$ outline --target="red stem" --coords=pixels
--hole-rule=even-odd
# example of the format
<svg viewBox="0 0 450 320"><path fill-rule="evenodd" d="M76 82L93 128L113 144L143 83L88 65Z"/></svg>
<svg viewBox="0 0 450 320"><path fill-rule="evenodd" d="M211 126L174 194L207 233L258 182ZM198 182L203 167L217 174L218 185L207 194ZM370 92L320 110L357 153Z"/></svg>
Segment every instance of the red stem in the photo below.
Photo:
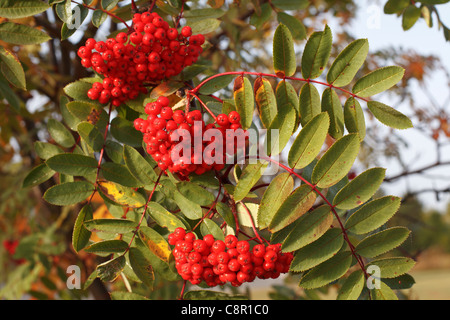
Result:
<svg viewBox="0 0 450 320"><path fill-rule="evenodd" d="M269 77L282 79L286 79L311 83L314 83L329 87L330 88L339 90L351 96L367 102L368 100L340 87L337 87L332 84L327 83L316 80L296 77L282 77L275 74L263 73L256 72L240 71L234 72L226 72L217 74L210 77L206 79L199 84L193 89L188 92L195 95L202 86L213 79L221 76L232 75L241 75L239 76L248 75L252 75L260 77Z"/></svg>
<svg viewBox="0 0 450 320"><path fill-rule="evenodd" d="M157 179L149 196L144 207L144 209L137 226L135 232L134 232L132 237L127 248L123 254L124 256L128 250L129 250L139 229L145 216L148 206L148 205L152 198L157 186L159 185L159 181L164 171L161 171Z"/></svg>
<svg viewBox="0 0 450 320"><path fill-rule="evenodd" d="M200 103L208 112L213 118L216 122L217 118L201 99L194 93L190 93L190 95L191 95L199 101Z"/></svg>

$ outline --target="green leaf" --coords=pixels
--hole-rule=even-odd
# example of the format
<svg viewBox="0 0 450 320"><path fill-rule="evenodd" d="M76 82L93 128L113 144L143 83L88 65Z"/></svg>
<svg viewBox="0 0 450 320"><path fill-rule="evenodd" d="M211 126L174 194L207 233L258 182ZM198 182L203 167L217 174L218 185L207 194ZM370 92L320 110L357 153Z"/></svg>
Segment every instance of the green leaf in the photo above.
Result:
<svg viewBox="0 0 450 320"><path fill-rule="evenodd" d="M174 200L177 205L180 209L183 214L189 219L193 220L200 219L202 216L202 211L201 206L189 199L182 195L179 191L175 191L173 197Z"/></svg>
<svg viewBox="0 0 450 320"><path fill-rule="evenodd" d="M149 288L153 288L153 282L155 278L153 268L151 264L151 257L148 256L147 251L140 250L140 248L131 247L128 251L130 264L134 272L141 281Z"/></svg>
<svg viewBox="0 0 450 320"><path fill-rule="evenodd" d="M78 123L77 130L83 140L88 146L92 148L92 150L98 152L103 148L104 140L104 139L97 127L96 127L92 124L86 121L85 121Z"/></svg>
<svg viewBox="0 0 450 320"><path fill-rule="evenodd" d="M185 227L182 221L173 214L168 211L168 210L158 203L152 201L148 203L148 213L153 220L155 220L158 225L165 227L172 233L177 227Z"/></svg>
<svg viewBox="0 0 450 320"><path fill-rule="evenodd" d="M364 273L360 270L356 270L349 275L344 281L336 299L339 300L357 300L361 293L364 287L365 283Z"/></svg>
<svg viewBox="0 0 450 320"><path fill-rule="evenodd" d="M310 212L308 212L303 215L295 222L295 226L282 244L282 250L285 252L292 252L300 249L320 238L329 228L333 221L333 216L331 209L328 205L323 205Z"/></svg>
<svg viewBox="0 0 450 320"><path fill-rule="evenodd" d="M101 165L101 172L103 176L106 180L114 182L122 185L126 187L141 187L142 185L131 173L126 166L112 162L106 162Z"/></svg>
<svg viewBox="0 0 450 320"><path fill-rule="evenodd" d="M249 23L255 27L256 29L260 29L264 24L266 22L270 19L272 12L273 12L269 4L270 3L265 3L261 5L260 4L259 10L260 12L255 11L255 12L250 18L250 19Z"/></svg>
<svg viewBox="0 0 450 320"><path fill-rule="evenodd" d="M120 117L115 117L111 122L111 132L112 136L120 142L127 144L133 147L142 147L142 142L143 136L141 132L135 129L132 122L127 120Z"/></svg>
<svg viewBox="0 0 450 320"><path fill-rule="evenodd" d="M51 169L57 172L69 175L78 176L87 176L96 172L98 164L96 159L92 157L87 156L78 154L66 153L61 153L63 154L58 154L50 158L46 161L47 166Z"/></svg>
<svg viewBox="0 0 450 320"><path fill-rule="evenodd" d="M368 39L357 39L348 45L338 56L333 63L329 70L327 74L327 81L328 83L338 87L348 85L352 80L365 61L369 48Z"/></svg>
<svg viewBox="0 0 450 320"><path fill-rule="evenodd" d="M205 218L201 224L200 227L200 231L203 236L209 234L213 235L215 239L224 241L224 235L222 230L215 222L208 218Z"/></svg>
<svg viewBox="0 0 450 320"><path fill-rule="evenodd" d="M37 154L40 158L45 160L57 154L65 152L61 149L61 148L53 144L45 142L37 141L34 144L34 148Z"/></svg>
<svg viewBox="0 0 450 320"><path fill-rule="evenodd" d="M381 278L394 278L409 272L414 266L415 262L413 259L405 257L392 257L388 258L383 258L374 260L367 264L366 268L369 268L371 266L376 266L380 268L380 272L379 274Z"/></svg>
<svg viewBox="0 0 450 320"><path fill-rule="evenodd" d="M45 42L51 39L47 34L37 29L28 26L23 24L18 24L11 22L4 22L0 24L0 40L13 44L19 45L23 45L38 44Z"/></svg>
<svg viewBox="0 0 450 320"><path fill-rule="evenodd" d="M344 123L349 133L358 133L361 142L363 141L366 133L366 127L365 122L364 113L360 104L354 97L349 97L344 106Z"/></svg>
<svg viewBox="0 0 450 320"><path fill-rule="evenodd" d="M68 148L72 147L75 143L75 140L73 136L69 130L60 122L55 119L52 118L48 120L47 125L48 130L50 135L55 141L55 142L63 147Z"/></svg>
<svg viewBox="0 0 450 320"><path fill-rule="evenodd" d="M403 77L405 71L402 67L396 66L388 66L373 71L361 78L356 82L352 89L353 93L361 97L368 97L382 92L390 88L399 82Z"/></svg>
<svg viewBox="0 0 450 320"><path fill-rule="evenodd" d="M95 27L99 28L106 20L108 18L108 14L107 13L100 10L95 10L92 16L92 23Z"/></svg>
<svg viewBox="0 0 450 320"><path fill-rule="evenodd" d="M99 189L106 197L119 205L125 206L133 208L138 208L144 206L146 202L146 200L142 194L136 191L132 188L123 186L109 181L99 181L98 183Z"/></svg>
<svg viewBox="0 0 450 320"><path fill-rule="evenodd" d="M254 92L255 100L262 123L266 129L268 128L277 114L277 103L276 98L271 84L266 78L258 77L254 83Z"/></svg>
<svg viewBox="0 0 450 320"><path fill-rule="evenodd" d="M236 222L232 212L230 208L227 204L221 202L217 202L216 207L216 209L218 213L225 221L228 225L229 226L234 229L236 228Z"/></svg>
<svg viewBox="0 0 450 320"><path fill-rule="evenodd" d="M339 191L333 199L333 205L340 209L352 209L361 205L372 197L381 185L384 179L386 168L372 168L365 171L359 175Z"/></svg>
<svg viewBox="0 0 450 320"><path fill-rule="evenodd" d="M120 1L118 0L101 0L101 4L102 8L108 11L112 10L117 4Z"/></svg>
<svg viewBox="0 0 450 320"><path fill-rule="evenodd" d="M217 9L211 8L205 8L203 9L193 9L189 10L184 13L184 18L190 22L188 23L195 21L203 21L204 19L219 18L226 14L226 11L221 9L215 8Z"/></svg>
<svg viewBox="0 0 450 320"><path fill-rule="evenodd" d="M311 163L317 156L320 152L328 132L329 122L329 117L327 113L323 112L314 117L314 118L305 125L297 136L289 152L288 159L289 166L294 169L302 169Z"/></svg>
<svg viewBox="0 0 450 320"><path fill-rule="evenodd" d="M276 99L278 107L278 112L272 122L267 132L266 142L266 153L270 156L274 156L282 152L282 151L289 141L298 122L299 122L298 111L299 107L298 104L299 103L297 94L293 86L288 81L283 80L278 83L276 90Z"/></svg>
<svg viewBox="0 0 450 320"><path fill-rule="evenodd" d="M307 83L302 86L299 97L299 103L300 123L304 126L314 117L321 112L321 104L320 95L317 89L312 83Z"/></svg>
<svg viewBox="0 0 450 320"><path fill-rule="evenodd" d="M11 19L17 19L32 16L45 11L50 8L48 4L39 0L23 0L19 1L15 0L3 0L0 4L0 17Z"/></svg>
<svg viewBox="0 0 450 320"><path fill-rule="evenodd" d="M165 262L168 263L171 252L169 245L165 239L156 231L149 227L141 226L138 232L139 236L142 241L150 250L154 254L160 259Z"/></svg>
<svg viewBox="0 0 450 320"><path fill-rule="evenodd" d="M304 274L300 280L299 285L300 286L305 289L313 289L321 287L330 283L331 282L336 280L343 276L346 273L350 266L352 261L352 256L350 251L340 251L330 259L320 264Z"/></svg>
<svg viewBox="0 0 450 320"><path fill-rule="evenodd" d="M100 264L96 267L98 277L103 281L113 282L120 274L125 267L126 263L126 258L122 255L121 255L116 258Z"/></svg>
<svg viewBox="0 0 450 320"><path fill-rule="evenodd" d="M302 70L302 76L306 79L314 79L319 77L322 73L329 59L331 53L332 45L332 35L331 30L327 25L323 31L318 32L314 32L309 38L306 44L302 57Z"/></svg>
<svg viewBox="0 0 450 320"><path fill-rule="evenodd" d="M282 77L287 76L291 76L295 73L296 69L296 58L294 48L294 44L291 32L289 30L284 24L280 24L277 28L274 35L273 44L273 56L274 70L278 77Z"/></svg>
<svg viewBox="0 0 450 320"><path fill-rule="evenodd" d="M383 282L381 280L380 284L380 288L376 290L376 288L371 290L372 298L374 300L398 300L398 298L394 291L388 286Z"/></svg>
<svg viewBox="0 0 450 320"><path fill-rule="evenodd" d="M259 161L253 164L249 164L244 168L234 191L234 200L237 202L243 200L247 196L251 189L258 181L261 177L267 165L267 161Z"/></svg>
<svg viewBox="0 0 450 320"><path fill-rule="evenodd" d="M76 181L72 182L67 182L53 186L47 190L44 194L43 198L48 202L55 205L62 206L70 205L78 203L83 201L91 195L95 189L94 185L86 181Z"/></svg>
<svg viewBox="0 0 450 320"><path fill-rule="evenodd" d="M296 220L310 209L314 203L316 196L315 192L307 185L302 185L293 191L283 203L277 211L269 225L269 229L272 233L280 230L287 226Z"/></svg>
<svg viewBox="0 0 450 320"><path fill-rule="evenodd" d="M277 8L283 10L299 10L307 8L310 3L310 0L271 0L271 4Z"/></svg>
<svg viewBox="0 0 450 320"><path fill-rule="evenodd" d="M277 14L277 18L278 22L288 27L288 28L292 35L293 39L300 40L305 39L307 35L307 31L304 25L300 20L295 17L284 12L278 12Z"/></svg>
<svg viewBox="0 0 450 320"><path fill-rule="evenodd" d="M12 84L16 87L21 89L26 90L26 83L25 74L22 66L19 60L15 54L9 50L8 50L0 46L0 67L3 74L6 79Z"/></svg>
<svg viewBox="0 0 450 320"><path fill-rule="evenodd" d="M233 92L234 97L237 111L241 117L241 125L244 130L250 128L253 119L254 105L254 99L252 86L249 79L242 76L240 76L235 79L234 83Z"/></svg>
<svg viewBox="0 0 450 320"><path fill-rule="evenodd" d="M56 172L52 170L44 163L41 164L35 167L28 173L24 179L22 184L22 188L28 188L36 186L46 181L52 177L55 173Z"/></svg>
<svg viewBox="0 0 450 320"><path fill-rule="evenodd" d="M156 183L157 179L157 175L148 161L135 149L127 145L123 145L123 158L127 167L136 179L146 186L150 185L153 187L154 183Z"/></svg>
<svg viewBox="0 0 450 320"><path fill-rule="evenodd" d="M388 279L386 278L381 281L388 285L391 289L398 290L410 289L416 282L412 276L408 274L404 274L398 277Z"/></svg>
<svg viewBox="0 0 450 320"><path fill-rule="evenodd" d="M274 215L282 204L287 198L292 191L294 186L294 181L291 175L285 172L275 176L265 191L262 197L258 211L258 215L257 218L259 226L262 229L267 228L272 220Z"/></svg>
<svg viewBox="0 0 450 320"><path fill-rule="evenodd" d="M85 228L84 223L87 220L93 219L93 212L92 208L90 204L86 204L80 211L75 221L73 230L72 235L72 244L74 251L78 252L84 248L88 243L91 236L91 232Z"/></svg>
<svg viewBox="0 0 450 320"><path fill-rule="evenodd" d="M237 213L238 221L240 226L252 228L254 226L257 228L259 228L257 216L258 212L259 206L258 204L249 202L245 203L243 202L239 202L236 207L237 209Z"/></svg>
<svg viewBox="0 0 450 320"><path fill-rule="evenodd" d="M201 186L195 183L184 181L180 181L182 182L177 183L177 188L180 193L187 198L198 204L202 206L208 206L212 204L215 200L215 196L210 192Z"/></svg>
<svg viewBox="0 0 450 320"><path fill-rule="evenodd" d="M381 226L385 223L396 213L400 206L401 199L399 197L391 196L387 196L370 201L355 212L349 217L345 224L346 229L356 234L362 234L370 232Z"/></svg>
<svg viewBox="0 0 450 320"><path fill-rule="evenodd" d="M403 30L407 31L408 30L414 26L414 25L421 16L421 9L411 4L403 11L402 22L402 24Z"/></svg>
<svg viewBox="0 0 450 320"><path fill-rule="evenodd" d="M217 75L219 76L215 76L209 80L207 79L211 78L209 77L202 79L201 83L202 83L207 80L200 88L199 93L203 95L209 95L214 93L228 86L233 80L237 76L233 75Z"/></svg>
<svg viewBox="0 0 450 320"><path fill-rule="evenodd" d="M411 231L404 227L394 227L379 232L371 235L364 239L356 245L355 249L357 253L364 257L373 258L377 256L385 253L397 247L403 243L408 237Z"/></svg>
<svg viewBox="0 0 450 320"><path fill-rule="evenodd" d="M322 95L321 112L327 112L330 118L330 123L328 132L333 138L338 139L342 137L344 133L344 118L343 109L339 97L335 91L330 88L324 90Z"/></svg>
<svg viewBox="0 0 450 320"><path fill-rule="evenodd" d="M80 120L82 121L86 121L93 122L92 120L96 120L102 111L102 107L96 104L85 101L75 100L77 101L72 101L68 103L67 104L66 106L70 113L72 114Z"/></svg>
<svg viewBox="0 0 450 320"><path fill-rule="evenodd" d="M221 22L220 20L211 18L206 18L208 19L194 21L190 24L193 34L207 34L216 31L220 28Z"/></svg>
<svg viewBox="0 0 450 320"><path fill-rule="evenodd" d="M375 101L368 101L367 105L370 111L375 117L377 119L382 123L390 127L397 129L405 129L412 128L413 126L412 122L407 116L400 112L385 104Z"/></svg>
<svg viewBox="0 0 450 320"><path fill-rule="evenodd" d="M64 87L64 93L75 100L79 100L87 102L88 104L92 104L92 100L89 99L87 95L87 91L92 88L93 83L97 81L98 81L102 82L100 78L82 78L82 79L72 82L68 84Z"/></svg>
<svg viewBox="0 0 450 320"><path fill-rule="evenodd" d="M115 240L107 240L94 243L85 248L84 249L85 252L99 254L104 254L121 253L128 249L128 243L122 240L117 240L113 239Z"/></svg>
<svg viewBox="0 0 450 320"><path fill-rule="evenodd" d="M328 149L315 166L312 173L312 182L321 188L326 188L335 184L345 177L353 165L359 150L360 145L358 135L356 134L348 134L339 139Z"/></svg>
<svg viewBox="0 0 450 320"><path fill-rule="evenodd" d="M344 242L342 231L338 228L329 228L320 238L296 251L294 258L291 263L290 270L294 272L301 272L312 268L333 257L341 248Z"/></svg>
<svg viewBox="0 0 450 320"><path fill-rule="evenodd" d="M101 232L122 234L124 233L133 232L139 226L138 222L130 220L122 219L104 218L106 219L92 219L84 221L84 225L86 229L92 232Z"/></svg>
<svg viewBox="0 0 450 320"><path fill-rule="evenodd" d="M387 1L384 7L384 13L389 14L397 14L401 13L404 9L410 5L410 0L391 0Z"/></svg>

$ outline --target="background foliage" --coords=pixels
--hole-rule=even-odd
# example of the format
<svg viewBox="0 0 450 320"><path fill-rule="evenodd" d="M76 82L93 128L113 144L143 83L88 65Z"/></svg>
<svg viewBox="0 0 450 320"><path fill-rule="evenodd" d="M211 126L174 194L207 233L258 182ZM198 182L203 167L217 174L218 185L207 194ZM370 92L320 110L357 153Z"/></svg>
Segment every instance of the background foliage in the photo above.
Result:
<svg viewBox="0 0 450 320"><path fill-rule="evenodd" d="M143 99L122 106L111 113L91 104L85 95L92 73L80 65L76 52L88 37L103 39L124 27L117 18L129 21L133 5L128 1L59 1L0 1L0 40L1 73L0 78L1 148L0 152L2 197L0 213L1 240L17 240L19 244L12 256L2 247L1 297L12 299L25 296L41 299L111 298L137 297L128 291L153 299L173 299L179 295L183 283L170 270L164 277L139 274L137 266L117 258L118 269L98 268L109 261L114 250L122 253L135 224L120 224L122 239L108 233L111 220L93 225L85 224L92 234L80 227L80 220L126 218L131 222L138 221L157 175L152 168L152 160L138 151L143 139L132 127L132 121L142 113ZM354 71L355 78L342 79L332 63L349 43L364 48L368 45L362 39L354 41L348 29L358 6L355 1L191 1L184 9L184 22L192 26L195 33L207 33L208 44L197 65L189 69L188 84L195 86L205 77L224 72L282 73L287 76L302 75L305 79L321 77L338 87L352 83L353 93L365 98L395 86L389 94L410 104L409 115L417 130L430 137L438 152L449 142L448 114L444 108L421 108L415 104L412 85L416 81L424 85L431 73L444 69L437 58L390 48L361 56ZM327 148L343 135L343 125L349 131L358 132L360 140L349 134L340 144L359 146L357 175L377 165L377 156L384 155L401 162L402 131L382 131L380 122L402 129L411 126L406 118L386 116L386 107L372 102L367 106L379 122L368 117L364 131L349 111L336 117L332 107L342 103L344 111L358 102L341 91L336 99L332 89L323 92L321 109L341 121L342 128L330 126L322 140ZM410 235L398 225L411 229L414 238L393 251L391 255L417 259L425 250L435 246L449 250L447 215L423 212L415 201L416 191L403 196L405 202L398 213L386 224L389 214L379 220L383 226L378 232L396 232L397 238L381 250L393 249ZM161 270L159 258L152 256L141 257L141 239L166 233L167 219L180 208L185 217L177 215L177 223L190 225L189 219L202 217L201 205L211 204L220 185L212 176L195 182L212 190L193 205L185 200L201 194L191 186L177 184L176 191L170 178L161 181L166 187L156 191L155 200L148 205L153 213L147 223L155 229L142 227L134 249L128 252L134 263L151 260L155 269ZM448 1L388 1L383 9L386 14L397 14L404 30L410 30L419 19L424 19L430 27L443 29L443 45L450 33L439 17L439 7ZM345 295L346 284L333 282L354 265L345 249L330 262L333 267L342 266L342 274L324 283L318 282L314 274L299 279L299 273L286 278L308 290L300 293L284 286L275 287L271 297L284 299L316 298L316 286L322 293L332 286L322 286L331 282ZM236 185L241 194L234 192L234 201L243 200L251 190L261 199L270 181L253 176ZM213 93L226 101L237 97L231 84L238 74L219 78L213 88L203 87L203 96ZM299 171L311 181L335 195L347 181L325 183L319 171L330 169L327 161L322 161L313 172ZM158 1L136 1L138 7L153 6L168 16L178 16L182 1ZM407 168L397 176L387 177L379 171L374 177L387 183L448 164L438 157L438 161L418 170ZM68 265L82 266L84 290L68 290L66 284ZM314 85L291 81L292 91L300 98L298 108L307 108L306 100L315 94ZM252 74L247 76L251 79L257 108L270 106L270 102L258 98L258 88L266 89L268 84L276 89L280 79L267 76L259 87ZM285 159L289 166L299 170L308 166L298 163L302 135L292 136L293 147ZM175 81L155 88L149 95L151 100L161 94L172 94L185 87L186 82ZM392 290L409 288L415 280L405 273L399 287L388 281L381 291L385 298L395 298ZM70 29L71 12L67 7L79 6L85 20L80 30ZM376 87L364 76L384 66L402 66L382 69L385 86ZM267 222L268 228L283 240L284 219ZM281 52L271 43L292 37L293 52ZM93 193L98 176L97 154L105 149L101 173L104 179L97 184L98 192ZM321 61L303 53L322 45L326 47ZM312 240L299 238L308 234L300 231L293 239L295 251ZM321 125L328 120L316 112L315 125L310 125L309 139ZM339 32L325 28L325 19L335 19L343 27ZM356 274L348 277L348 287L360 283L362 278ZM313 117L301 123L282 122L284 126L306 127ZM232 172L232 179L250 173L251 168L241 172ZM94 243L106 243L107 248L93 245L86 248L88 238ZM365 251L366 263L379 253ZM245 294L244 289L227 288L235 294ZM103 132L109 127L109 138L103 144ZM389 201L380 189L375 197ZM218 225L204 223L208 233ZM207 99L212 110L223 108ZM344 153L351 164L357 155ZM449 191L445 189L429 190L438 195ZM347 172L340 166L335 169L339 175ZM334 159L341 157L330 151L327 155ZM309 269L296 264L297 272ZM297 223L307 221L308 215L303 215ZM352 243L358 243L360 238L353 234ZM286 145L292 134L292 127L286 137ZM171 97L177 102L182 99L176 94ZM314 42L315 37L322 38L325 42ZM184 210L187 202L194 210ZM83 201L92 195L87 207ZM364 290L360 298L370 297ZM406 272L413 266L404 263ZM374 231L363 229L355 234ZM228 210L217 205L217 211ZM250 190L259 184L265 187ZM370 188L373 192L379 188L375 185ZM316 274L325 273L317 267ZM321 73L326 65L328 73ZM299 66L310 65L310 70Z"/></svg>

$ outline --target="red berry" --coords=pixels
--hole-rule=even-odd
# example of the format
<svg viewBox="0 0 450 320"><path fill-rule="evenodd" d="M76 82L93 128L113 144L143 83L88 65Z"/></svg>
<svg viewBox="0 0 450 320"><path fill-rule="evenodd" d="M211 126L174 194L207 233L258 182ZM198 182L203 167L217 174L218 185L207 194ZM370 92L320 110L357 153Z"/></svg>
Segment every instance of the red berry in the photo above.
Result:
<svg viewBox="0 0 450 320"><path fill-rule="evenodd" d="M242 240L237 242L236 248L239 253L245 253L249 251L250 247L250 245L248 241L247 241Z"/></svg>
<svg viewBox="0 0 450 320"><path fill-rule="evenodd" d="M181 35L184 37L190 37L192 34L192 30L190 26L184 26L181 30Z"/></svg>
<svg viewBox="0 0 450 320"><path fill-rule="evenodd" d="M232 124L236 124L240 122L240 116L238 112L236 111L231 111L228 116L229 122Z"/></svg>

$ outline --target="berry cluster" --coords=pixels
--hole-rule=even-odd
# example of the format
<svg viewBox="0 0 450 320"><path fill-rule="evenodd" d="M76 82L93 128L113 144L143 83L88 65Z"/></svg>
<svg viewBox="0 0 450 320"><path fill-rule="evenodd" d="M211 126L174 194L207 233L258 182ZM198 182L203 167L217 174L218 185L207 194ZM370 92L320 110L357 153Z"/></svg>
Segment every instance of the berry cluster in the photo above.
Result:
<svg viewBox="0 0 450 320"><path fill-rule="evenodd" d="M161 170L168 170L173 173L177 173L182 177L186 177L192 173L200 175L209 170L220 170L224 168L226 161L226 154L235 154L238 147L245 142L246 136L240 124L240 116L238 112L232 111L228 115L220 114L214 123L205 124L202 114L199 110L194 110L187 113L181 110L174 110L169 106L170 100L166 97L160 96L156 101L146 104L145 111L148 119L138 118L134 121L134 128L142 132L147 152L154 158Z"/></svg>
<svg viewBox="0 0 450 320"><path fill-rule="evenodd" d="M147 93L145 83L154 83L179 74L185 67L195 63L202 52L202 45L205 40L203 35L192 35L192 29L188 26L183 27L180 32L176 28L170 27L168 23L156 13L146 12L141 14L137 12L133 17L133 29L130 35L124 32L119 33L115 38L110 38L105 41L97 41L91 38L86 41L85 45L79 48L78 55L82 60L82 65L87 68L92 68L99 74L104 76L103 82L96 82L88 92L88 97L93 100L98 100L102 105L111 101L115 106L119 106L122 102L135 99L141 93Z"/></svg>
<svg viewBox="0 0 450 320"><path fill-rule="evenodd" d="M280 249L281 244L271 244L266 246L263 244L254 245L251 249L249 242L244 240L238 240L236 236L232 235L227 235L224 240L217 240L210 234L204 236L203 239L197 239L194 233L187 231L180 227L173 231L169 236L168 241L170 245L174 246L173 253L175 260L177 270L183 279L189 281L193 284L199 284L204 280L209 287L223 285L227 282L236 287L246 282L252 282L255 278L266 279L271 278L275 279L282 273L288 272L290 264L293 258L293 253L282 253Z"/></svg>

